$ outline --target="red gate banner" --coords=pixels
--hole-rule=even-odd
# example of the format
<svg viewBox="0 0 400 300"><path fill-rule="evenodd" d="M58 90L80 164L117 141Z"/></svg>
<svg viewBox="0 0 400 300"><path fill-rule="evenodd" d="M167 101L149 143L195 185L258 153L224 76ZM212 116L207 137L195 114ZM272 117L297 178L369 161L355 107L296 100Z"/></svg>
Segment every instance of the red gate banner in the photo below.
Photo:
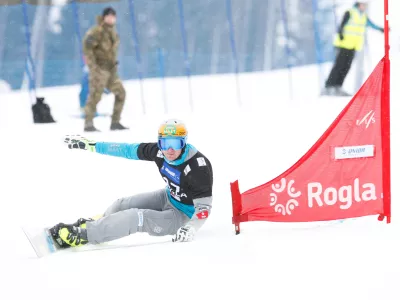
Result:
<svg viewBox="0 0 400 300"><path fill-rule="evenodd" d="M251 221L300 222L321 221L351 218L372 215L383 215L388 216L389 210L385 211L391 205L384 205L383 184L384 172L390 172L390 166L383 166L382 137L386 123L381 121L381 100L383 96L384 58L377 65L365 83L336 119L309 151L295 164L285 172L269 182L240 194L237 181L231 184L233 207L233 223L238 226L240 222Z"/></svg>

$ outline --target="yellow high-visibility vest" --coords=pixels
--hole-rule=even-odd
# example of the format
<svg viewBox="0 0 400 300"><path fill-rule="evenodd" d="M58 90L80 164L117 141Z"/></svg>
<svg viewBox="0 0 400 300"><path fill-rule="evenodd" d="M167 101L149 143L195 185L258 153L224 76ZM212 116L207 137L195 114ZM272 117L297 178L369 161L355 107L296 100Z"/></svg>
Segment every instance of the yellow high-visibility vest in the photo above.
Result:
<svg viewBox="0 0 400 300"><path fill-rule="evenodd" d="M357 8L353 8L349 10L350 16L349 20L343 29L343 40L340 40L339 35L340 34L336 34L334 41L334 46L347 49L352 50L360 51L363 47L364 43L364 37L367 21L367 16L365 13L361 13Z"/></svg>

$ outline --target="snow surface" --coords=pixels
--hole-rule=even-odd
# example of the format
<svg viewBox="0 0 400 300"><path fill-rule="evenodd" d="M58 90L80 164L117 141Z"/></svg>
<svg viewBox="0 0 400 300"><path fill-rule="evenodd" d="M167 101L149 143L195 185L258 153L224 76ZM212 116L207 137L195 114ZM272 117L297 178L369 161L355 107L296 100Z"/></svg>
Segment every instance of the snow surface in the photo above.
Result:
<svg viewBox="0 0 400 300"><path fill-rule="evenodd" d="M256 222L242 224L242 234L236 236L233 229L229 183L238 178L242 191L270 180L288 168L304 154L335 118L349 100L345 98L318 98L306 94L316 92L306 69L298 86L303 86L304 96L292 101L278 91L280 75L276 75L272 93L266 87L275 75L251 74L243 75L242 110L236 106L235 78L230 76L192 79L196 112L191 112L188 105L178 105L187 99L187 79L172 79L168 81L169 113L164 113L161 96L156 103L148 103L147 115L142 115L138 82L127 82L128 97L122 122L131 127L130 131L113 133L108 130L108 118L96 118L96 125L104 132L85 135L96 140L123 142L154 142L158 123L166 117L173 116L184 119L190 130L189 142L193 144L212 161L215 175L213 210L209 220L191 243L173 244L168 237L150 237L145 234L137 234L114 242L127 246L117 249L53 255L39 260L19 227L26 224L47 225L59 222L73 222L80 217L89 217L104 211L111 202L123 196L144 192L163 187L163 181L153 163L127 160L66 149L62 141L65 134L82 134L82 120L70 117L77 113L79 86L41 90L39 94L45 96L57 120L56 124L32 125L28 95L24 92L3 93L0 98L0 205L2 215L0 219L0 299L38 299L42 300L85 299L231 299L301 299L330 300L379 299L400 300L400 228L398 199L400 191L396 181L399 176L399 88L396 80L392 80L392 179L393 218L391 224L378 222L375 217L317 224L275 224ZM161 83L155 80L144 83L146 99L161 93ZM107 95L100 104L100 111L110 111L114 99ZM400 60L393 55L392 78L399 78Z"/></svg>

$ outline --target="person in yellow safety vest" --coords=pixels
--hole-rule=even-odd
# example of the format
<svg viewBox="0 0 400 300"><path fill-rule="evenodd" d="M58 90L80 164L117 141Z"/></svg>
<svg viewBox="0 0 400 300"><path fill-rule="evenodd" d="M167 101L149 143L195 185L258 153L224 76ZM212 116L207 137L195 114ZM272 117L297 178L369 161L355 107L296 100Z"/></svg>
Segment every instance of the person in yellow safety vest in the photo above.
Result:
<svg viewBox="0 0 400 300"><path fill-rule="evenodd" d="M378 26L371 22L366 13L367 1L357 1L352 8L347 11L344 15L340 26L334 40L334 45L337 49L336 57L331 71L325 83L325 88L322 95L339 96L352 96L341 89L347 75L351 67L356 51L362 50L364 45L364 36L366 27L370 27L376 30L383 32L383 28Z"/></svg>

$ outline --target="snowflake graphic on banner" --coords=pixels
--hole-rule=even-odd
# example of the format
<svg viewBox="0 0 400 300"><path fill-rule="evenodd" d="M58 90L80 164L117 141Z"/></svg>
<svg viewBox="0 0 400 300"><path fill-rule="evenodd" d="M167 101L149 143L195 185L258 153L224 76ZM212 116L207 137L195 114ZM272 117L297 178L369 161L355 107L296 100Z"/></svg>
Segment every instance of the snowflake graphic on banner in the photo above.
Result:
<svg viewBox="0 0 400 300"><path fill-rule="evenodd" d="M295 208L299 206L298 202L295 198L301 197L301 192L299 191L296 192L295 188L293 186L295 180L290 180L287 184L287 180L283 177L280 182L272 185L272 189L275 193L270 193L270 206L274 206L275 211L284 215L290 215ZM278 194L284 193L285 189L290 199L285 204L278 203Z"/></svg>

